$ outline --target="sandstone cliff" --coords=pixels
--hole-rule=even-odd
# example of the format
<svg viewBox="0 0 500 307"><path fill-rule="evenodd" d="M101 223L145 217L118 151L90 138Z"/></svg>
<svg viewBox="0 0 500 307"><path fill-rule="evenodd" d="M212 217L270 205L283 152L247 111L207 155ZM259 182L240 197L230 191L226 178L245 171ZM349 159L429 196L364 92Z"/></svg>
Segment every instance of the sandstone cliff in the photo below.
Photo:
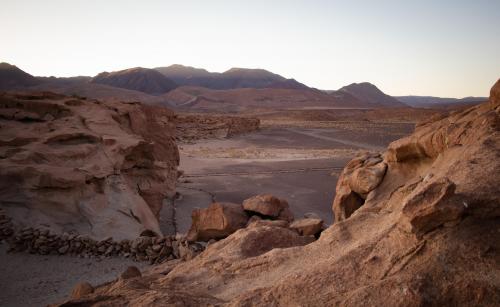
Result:
<svg viewBox="0 0 500 307"><path fill-rule="evenodd" d="M305 246L297 246L296 238L287 229L266 225L240 229L225 239L211 245L197 257L185 263L160 265L141 277L118 281L99 287L92 293L71 301L68 306L84 305L181 306L225 305L230 306L453 306L497 306L500 299L500 230L499 226L500 190L498 186L500 170L499 150L500 146L500 81L492 89L490 102L447 117L421 124L413 135L393 143L382 156L367 156L358 158L347 167L337 189L339 193L335 202L335 213L341 212L336 223L324 231L318 240ZM346 211L346 202L338 198L350 194L358 201Z"/></svg>
<svg viewBox="0 0 500 307"><path fill-rule="evenodd" d="M48 93L28 94L16 94L0 93L0 204L18 227L26 226L47 227L54 232L74 232L100 238L111 236L115 239L136 238L145 228L160 233L157 216L161 208L163 198L174 191L179 157L174 138L173 112L165 108L142 105L137 103L105 102L81 99Z"/></svg>

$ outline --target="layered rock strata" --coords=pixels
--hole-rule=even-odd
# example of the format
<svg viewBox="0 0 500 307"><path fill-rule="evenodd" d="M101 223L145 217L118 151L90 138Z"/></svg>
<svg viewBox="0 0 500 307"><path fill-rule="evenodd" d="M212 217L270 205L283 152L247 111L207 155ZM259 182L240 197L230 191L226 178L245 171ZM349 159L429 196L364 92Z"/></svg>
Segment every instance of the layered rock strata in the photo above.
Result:
<svg viewBox="0 0 500 307"><path fill-rule="evenodd" d="M175 141L174 114L168 109L136 103L104 102L47 93L16 94L0 93L0 203L14 224L20 227L48 228L54 233L73 232L90 236L98 240L110 236L118 240L136 238L145 228L160 234L157 217L165 197L174 193L179 157Z"/></svg>

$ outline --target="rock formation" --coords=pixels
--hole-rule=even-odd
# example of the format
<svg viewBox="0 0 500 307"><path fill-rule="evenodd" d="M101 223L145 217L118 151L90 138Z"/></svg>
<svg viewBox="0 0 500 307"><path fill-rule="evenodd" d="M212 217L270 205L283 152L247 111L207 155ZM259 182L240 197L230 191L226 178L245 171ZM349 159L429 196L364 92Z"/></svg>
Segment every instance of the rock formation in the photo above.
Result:
<svg viewBox="0 0 500 307"><path fill-rule="evenodd" d="M337 222L347 218L355 211L362 206L369 193L375 189L382 181L386 171L387 165L379 154L365 154L350 161L346 166L340 176L338 182L336 189L336 197L333 205L334 217Z"/></svg>
<svg viewBox="0 0 500 307"><path fill-rule="evenodd" d="M135 238L146 228L160 234L157 217L165 197L174 193L179 157L174 138L173 113L168 109L134 103L106 102L82 99L49 93L29 94L13 94L1 93L0 101L0 203L16 227L32 226L36 228L48 227L51 232L60 233L66 232L87 235L99 239L110 236L117 240Z"/></svg>
<svg viewBox="0 0 500 307"><path fill-rule="evenodd" d="M193 259L176 265L161 265L153 271L128 282L119 281L97 287L93 293L68 303L75 305L131 305L152 306L174 304L205 306L213 305L236 306L379 306L496 306L500 300L500 231L499 227L500 201L499 175L500 171L499 151L500 147L500 80L493 88L489 102L419 126L414 134L391 144L383 156L383 161L387 166L383 176L362 176L364 189L355 192L363 202L323 232L318 240L306 245L306 238L286 228L265 225L240 229L225 239L208 246L205 251ZM370 167L365 159L350 163L349 172ZM349 180L339 180L339 185L353 190L357 185L348 185ZM364 178L370 178L368 186L364 184Z"/></svg>
<svg viewBox="0 0 500 307"><path fill-rule="evenodd" d="M256 118L231 116L204 115L202 114L178 114L175 121L176 125L176 132L177 140L183 142L188 142L201 139L216 138L222 138L231 137L236 135L255 131L259 129L260 124L260 120Z"/></svg>

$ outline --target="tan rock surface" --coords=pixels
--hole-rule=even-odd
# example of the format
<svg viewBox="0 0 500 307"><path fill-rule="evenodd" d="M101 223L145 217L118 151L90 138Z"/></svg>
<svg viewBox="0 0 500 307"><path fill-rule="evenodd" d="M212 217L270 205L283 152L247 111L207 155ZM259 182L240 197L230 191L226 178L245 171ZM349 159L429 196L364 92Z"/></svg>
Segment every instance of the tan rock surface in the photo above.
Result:
<svg viewBox="0 0 500 307"><path fill-rule="evenodd" d="M148 286L140 287L135 284L112 284L99 287L94 294L83 303L91 304L100 296L101 304L114 305L128 303L133 305L156 306L172 303L173 297L185 304L239 306L437 306L496 306L500 300L500 235L498 219L500 215L500 190L499 186L500 162L498 154L500 148L499 123L500 110L491 108L499 101L492 97L490 102L419 127L413 135L392 144L386 157L387 171L382 181L367 197L363 205L349 217L336 223L321 233L319 240L306 245L284 248L297 240L298 235L284 228L262 226L239 230L227 238L211 245L201 254L190 261L179 264L166 275L149 275L138 279ZM408 220L414 217L424 223L414 223L419 233L407 230ZM420 142L424 139L438 141L443 135L447 141L436 147L439 142ZM458 202L464 206L463 214L454 214ZM398 148L405 148L406 155L398 155ZM442 217L451 214L453 221ZM404 156L412 159L399 159Z"/></svg>
<svg viewBox="0 0 500 307"><path fill-rule="evenodd" d="M174 192L178 161L178 151L174 140L173 113L165 108L142 105L137 103L103 102L47 93L20 95L2 93L0 97L0 181L1 205L19 226L34 226L47 225L55 232L73 231L99 238L111 236L115 239L134 238L144 229L150 229L160 234L157 217L164 197Z"/></svg>

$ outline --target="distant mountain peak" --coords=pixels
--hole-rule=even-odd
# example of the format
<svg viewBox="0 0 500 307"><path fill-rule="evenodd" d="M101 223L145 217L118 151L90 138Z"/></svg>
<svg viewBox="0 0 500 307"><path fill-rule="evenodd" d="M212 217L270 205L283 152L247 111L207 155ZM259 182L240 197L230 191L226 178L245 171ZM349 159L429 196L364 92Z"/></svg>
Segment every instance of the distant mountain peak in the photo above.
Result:
<svg viewBox="0 0 500 307"><path fill-rule="evenodd" d="M190 86L203 87L221 90L243 88L271 88L294 89L310 89L305 85L300 83L292 79L287 79L282 76L260 68L248 68L234 67L222 73L213 73L203 69L186 66L178 64L174 64L167 67L159 67L155 69L181 86Z"/></svg>
<svg viewBox="0 0 500 307"><path fill-rule="evenodd" d="M364 103L369 104L378 105L388 107L405 107L405 105L396 99L386 94L373 84L368 82L362 82L360 83L353 83L349 85L342 87L337 91L345 92L353 96Z"/></svg>
<svg viewBox="0 0 500 307"><path fill-rule="evenodd" d="M0 90L4 90L17 89L17 88L33 86L42 83L37 78L27 73L16 66L5 62L1 62L0 65Z"/></svg>
<svg viewBox="0 0 500 307"><path fill-rule="evenodd" d="M177 87L177 84L159 72L153 69L138 67L112 72L103 72L92 78L90 82L138 91L150 94L163 94Z"/></svg>

